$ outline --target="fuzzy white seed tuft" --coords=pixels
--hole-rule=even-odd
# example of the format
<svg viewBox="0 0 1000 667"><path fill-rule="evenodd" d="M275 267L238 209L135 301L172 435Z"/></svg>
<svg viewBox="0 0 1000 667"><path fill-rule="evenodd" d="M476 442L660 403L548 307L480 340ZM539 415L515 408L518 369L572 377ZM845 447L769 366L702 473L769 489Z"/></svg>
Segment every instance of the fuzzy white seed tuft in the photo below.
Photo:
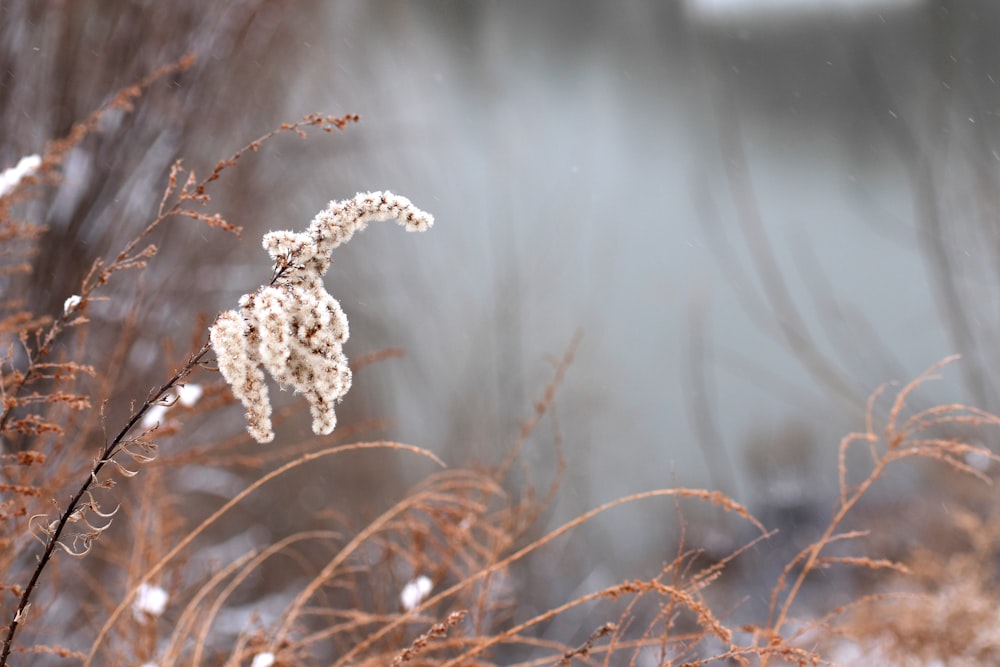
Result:
<svg viewBox="0 0 1000 667"><path fill-rule="evenodd" d="M166 609L166 605L169 599L168 593L162 588L146 583L142 583L138 589L133 604L133 615L138 620L146 620L150 617L160 617Z"/></svg>
<svg viewBox="0 0 1000 667"><path fill-rule="evenodd" d="M73 295L66 299L64 303L64 313L67 315L77 309L82 301L81 297L78 295Z"/></svg>
<svg viewBox="0 0 1000 667"><path fill-rule="evenodd" d="M220 372L245 407L249 432L258 442L269 442L274 436L270 419L271 407L262 369L266 369L277 382L304 395L310 405L313 432L320 435L330 434L336 426L335 406L351 387L352 373L342 347L349 337L348 321L338 302L326 291L322 278L329 267L331 251L348 240L371 221L396 220L409 231L423 231L433 226L433 217L413 206L408 199L386 192L358 193L353 199L332 203L315 217L306 232L272 231L264 236L262 244L274 262L275 277L270 284L239 299L240 310L222 312L211 329L210 340L217 357Z"/></svg>
<svg viewBox="0 0 1000 667"><path fill-rule="evenodd" d="M251 663L251 667L270 667L274 664L276 659L274 654L270 652L266 652L255 655Z"/></svg>
<svg viewBox="0 0 1000 667"><path fill-rule="evenodd" d="M0 197L4 196L16 188L20 181L36 172L41 165L42 161L40 156L36 155L28 155L20 159L16 166L12 167L0 172Z"/></svg>
<svg viewBox="0 0 1000 667"><path fill-rule="evenodd" d="M411 611L417 607L429 594L434 586L428 577L422 575L407 583L404 587L400 595L400 601L402 606L405 611Z"/></svg>

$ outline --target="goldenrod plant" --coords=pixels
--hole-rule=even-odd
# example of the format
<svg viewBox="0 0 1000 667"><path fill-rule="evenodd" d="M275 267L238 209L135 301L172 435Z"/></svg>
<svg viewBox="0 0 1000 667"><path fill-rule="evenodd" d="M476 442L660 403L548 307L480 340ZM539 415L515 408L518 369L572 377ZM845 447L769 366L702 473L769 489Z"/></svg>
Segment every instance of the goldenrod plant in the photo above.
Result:
<svg viewBox="0 0 1000 667"><path fill-rule="evenodd" d="M396 219L407 231L426 231L433 223L433 217L413 206L408 199L386 192L360 193L351 200L333 202L316 216L306 232L272 231L264 236L263 244L274 263L274 276L270 284L239 299L240 311L222 312L211 329L211 341L222 375L245 406L250 435L259 442L270 442L274 437L270 422L271 407L261 365L282 385L289 385L308 399L313 417L313 431L318 435L329 435L336 425L335 404L351 389L352 373L342 347L349 337L348 321L338 302L326 290L322 280L331 263L330 251L347 241L371 221Z"/></svg>

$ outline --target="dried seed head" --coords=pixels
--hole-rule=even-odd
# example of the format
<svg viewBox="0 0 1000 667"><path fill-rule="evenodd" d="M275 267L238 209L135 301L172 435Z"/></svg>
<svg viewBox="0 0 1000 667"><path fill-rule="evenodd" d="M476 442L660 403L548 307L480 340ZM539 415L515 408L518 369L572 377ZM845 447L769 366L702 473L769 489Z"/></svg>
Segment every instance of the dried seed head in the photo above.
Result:
<svg viewBox="0 0 1000 667"><path fill-rule="evenodd" d="M329 267L331 251L348 240L371 221L395 219L409 231L424 231L433 225L433 217L413 206L408 199L386 192L360 193L350 200L333 202L316 216L305 232L273 231L263 236L263 246L275 263L275 277L271 284L239 299L240 310L222 312L211 329L211 342L218 358L219 370L246 408L249 433L261 443L274 438L270 420L271 409L262 369L266 369L277 382L305 395L310 405L313 431L318 434L330 434L336 426L335 404L351 389L352 373L341 347L349 337L348 321L339 304L325 289L322 278Z"/></svg>

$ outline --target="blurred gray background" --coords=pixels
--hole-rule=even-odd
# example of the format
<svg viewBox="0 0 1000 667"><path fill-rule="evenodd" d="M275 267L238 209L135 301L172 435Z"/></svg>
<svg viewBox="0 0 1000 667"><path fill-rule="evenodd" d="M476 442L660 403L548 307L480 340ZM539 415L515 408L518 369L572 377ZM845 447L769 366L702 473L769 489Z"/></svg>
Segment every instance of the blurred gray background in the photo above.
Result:
<svg viewBox="0 0 1000 667"><path fill-rule="evenodd" d="M393 418L392 436L462 456L489 458L509 441L575 330L583 330L583 342L557 403L572 470L566 492L587 506L635 490L674 483L723 487L742 500L783 502L819 487L798 467L816 465L832 484L830 465L841 434L858 428L866 395L885 380L906 380L953 351L965 355L939 396L999 408L990 370L995 366L997 117L997 9L985 2L690 2L684 3L368 3L330 2L318 14L285 104L286 116L312 108L359 112L364 121L334 143L301 181L280 225L302 224L328 200L373 187L396 190L437 215L438 226L424 237L375 228L338 253L328 284L353 319L353 353L401 344L409 357L365 371L355 388Z"/></svg>
<svg viewBox="0 0 1000 667"><path fill-rule="evenodd" d="M47 220L53 269L34 278L37 294L57 310L81 277L59 261L74 246L96 253L149 219L171 160L179 156L202 172L256 135L307 112L360 113L362 123L330 138L276 140L224 182L215 203L247 232L239 244L192 223L173 223L160 241L166 256L141 283L156 336L138 344L130 362L161 378L160 336L186 341L195 320L192 303L213 314L268 279L270 270L258 236L271 229L302 229L327 202L364 190L391 189L436 215L437 225L427 235L407 235L393 225L374 226L336 253L327 283L353 324L348 356L401 346L407 355L361 370L340 414L343 424L384 416L392 420L378 435L428 447L456 465L502 458L577 330L584 336L555 406L570 468L557 512L566 515L630 492L675 484L719 488L767 513L826 501L835 481L836 446L843 434L862 428L865 397L883 381L908 379L951 352L965 356L926 397L1000 409L995 378L999 268L997 213L1000 6L988 0L585 2L249 2L189 3L169 13L143 2L87 3L39 3L0 0L0 33L7 73L0 98L4 129L0 165L10 166L135 78L190 49L200 55L197 68L76 152ZM375 494L377 485L423 475L405 462L364 472L330 470L303 483L302 502L341 482ZM669 521L662 508L634 525L629 539L602 545L615 560L657 556ZM524 455L551 467L551 427L545 425ZM126 186L107 191L113 170L132 175ZM115 157L126 144L140 166ZM307 425L288 425L284 437L302 435ZM119 43L125 57L105 53Z"/></svg>

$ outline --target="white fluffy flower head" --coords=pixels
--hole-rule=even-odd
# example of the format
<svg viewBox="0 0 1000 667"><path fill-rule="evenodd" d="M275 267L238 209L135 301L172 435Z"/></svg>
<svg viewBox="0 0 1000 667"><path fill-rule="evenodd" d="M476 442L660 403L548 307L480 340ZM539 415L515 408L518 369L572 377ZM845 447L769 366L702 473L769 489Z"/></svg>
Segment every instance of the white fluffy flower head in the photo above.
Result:
<svg viewBox="0 0 1000 667"><path fill-rule="evenodd" d="M251 667L271 667L275 662L275 655L269 651L255 655L251 663Z"/></svg>
<svg viewBox="0 0 1000 667"><path fill-rule="evenodd" d="M0 172L0 197L4 196L15 189L20 182L26 177L35 173L42 164L42 158L38 155L30 155L22 157L16 165Z"/></svg>
<svg viewBox="0 0 1000 667"><path fill-rule="evenodd" d="M400 594L400 601L404 610L409 612L416 608L430 593L433 588L433 583L427 576L421 575L405 585Z"/></svg>
<svg viewBox="0 0 1000 667"><path fill-rule="evenodd" d="M133 614L137 620L144 620L151 617L159 617L164 613L169 597L168 593L161 587L144 583L139 586L133 602Z"/></svg>
<svg viewBox="0 0 1000 667"><path fill-rule="evenodd" d="M275 263L275 277L270 284L240 298L240 310L222 312L209 332L220 371L246 409L249 433L260 442L269 442L274 436L270 419L271 410L263 369L267 370L277 382L305 395L310 405L315 434L330 434L336 425L335 406L351 387L352 373L342 347L349 336L348 322L338 302L326 291L322 278L329 267L331 251L348 240L371 221L396 220L408 231L424 231L433 225L432 216L414 207L408 199L385 192L360 193L350 200L332 203L315 217L306 232L274 231L263 236L263 246Z"/></svg>
<svg viewBox="0 0 1000 667"><path fill-rule="evenodd" d="M65 300L64 305L64 313L68 315L70 313L76 310L82 302L82 298L78 295L73 295Z"/></svg>

